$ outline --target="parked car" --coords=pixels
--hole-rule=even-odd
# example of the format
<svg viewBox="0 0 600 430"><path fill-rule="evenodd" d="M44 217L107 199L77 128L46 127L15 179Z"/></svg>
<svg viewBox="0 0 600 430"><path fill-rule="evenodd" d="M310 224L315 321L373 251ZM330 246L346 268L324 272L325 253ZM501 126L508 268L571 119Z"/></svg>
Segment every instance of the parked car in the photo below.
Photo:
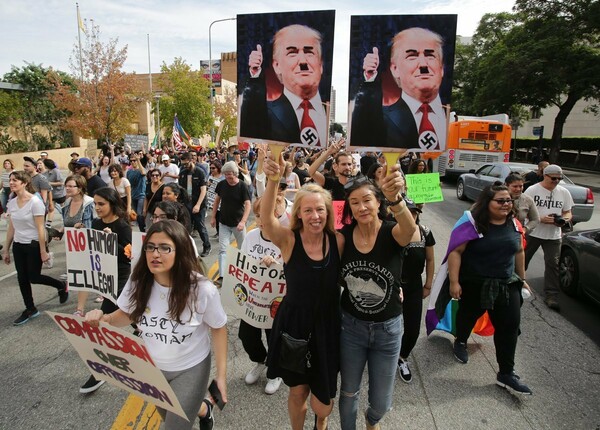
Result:
<svg viewBox="0 0 600 430"><path fill-rule="evenodd" d="M483 188L492 184L496 181L504 182L505 178L511 173L517 173L523 175L538 169L536 165L523 163L501 162L485 164L476 171L463 174L458 178L456 190L457 197L462 200L476 200ZM563 174L563 179L559 184L567 189L573 198L574 204L572 211L573 216L572 220L573 224L581 222L589 221L593 213L594 207L594 199L592 191L588 188L574 184L570 179Z"/></svg>
<svg viewBox="0 0 600 430"><path fill-rule="evenodd" d="M593 299L596 303L600 304L600 255L600 229L597 229L570 233L563 236L560 260L560 287L566 294L571 296L584 295Z"/></svg>

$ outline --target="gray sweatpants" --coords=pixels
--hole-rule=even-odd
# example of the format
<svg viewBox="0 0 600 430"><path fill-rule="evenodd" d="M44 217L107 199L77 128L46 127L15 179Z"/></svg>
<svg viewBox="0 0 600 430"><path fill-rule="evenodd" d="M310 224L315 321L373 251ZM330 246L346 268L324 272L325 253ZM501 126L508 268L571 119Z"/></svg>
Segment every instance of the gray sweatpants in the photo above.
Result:
<svg viewBox="0 0 600 430"><path fill-rule="evenodd" d="M211 355L209 354L202 362L188 369L180 371L162 371L169 384L173 390L181 406L188 418L189 422L174 413L157 407L157 410L163 420L165 430L190 430L193 426L200 410L201 405L207 391L208 381L210 375L211 363Z"/></svg>
<svg viewBox="0 0 600 430"><path fill-rule="evenodd" d="M559 264L561 243L561 239L552 240L548 239L541 239L527 235L526 239L527 243L525 251L525 264L527 268L531 259L541 245L544 255L545 270L544 273L544 291L546 298L557 298L560 290L559 283Z"/></svg>

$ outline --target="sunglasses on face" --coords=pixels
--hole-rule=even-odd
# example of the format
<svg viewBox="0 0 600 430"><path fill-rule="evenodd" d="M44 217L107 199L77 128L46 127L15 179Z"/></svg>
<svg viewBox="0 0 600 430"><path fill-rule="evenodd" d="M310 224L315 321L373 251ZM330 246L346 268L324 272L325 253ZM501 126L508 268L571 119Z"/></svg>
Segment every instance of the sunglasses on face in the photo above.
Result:
<svg viewBox="0 0 600 430"><path fill-rule="evenodd" d="M509 204L513 204L513 199L492 199L492 200L501 205Z"/></svg>
<svg viewBox="0 0 600 430"><path fill-rule="evenodd" d="M160 177L160 175L158 174L152 174L151 177Z"/></svg>
<svg viewBox="0 0 600 430"><path fill-rule="evenodd" d="M556 177L548 175L546 175L546 176L551 179L549 180L555 181L559 181L563 179L563 177L561 176Z"/></svg>

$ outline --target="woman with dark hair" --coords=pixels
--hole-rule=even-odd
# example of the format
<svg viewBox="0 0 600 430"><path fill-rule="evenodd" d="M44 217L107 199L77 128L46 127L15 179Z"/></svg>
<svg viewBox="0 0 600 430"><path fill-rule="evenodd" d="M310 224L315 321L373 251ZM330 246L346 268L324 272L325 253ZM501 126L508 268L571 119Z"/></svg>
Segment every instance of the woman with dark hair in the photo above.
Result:
<svg viewBox="0 0 600 430"><path fill-rule="evenodd" d="M129 277L131 270L131 263L125 252L125 248L131 244L132 236L132 230L128 220L125 216L125 210L123 202L117 191L109 186L97 189L93 197L96 211L98 217L92 221L92 228L98 230L108 233L116 233L117 237L117 263L118 271L117 288L119 296ZM83 386L82 385L79 391L84 394L96 391L105 381L101 380L96 380L92 374ZM104 299L101 306L101 310L105 313L113 312L118 308L110 299ZM86 297L81 293L78 298L78 306L85 303Z"/></svg>
<svg viewBox="0 0 600 430"><path fill-rule="evenodd" d="M531 291L525 280L525 266L522 233L519 221L515 219L513 208L513 200L507 187L503 185L493 185L484 189L471 209L470 214L475 228L479 234L479 238L468 241L457 246L448 255L449 294L453 299L460 300L456 320L456 340L454 344L454 355L459 362L467 364L468 358L466 343L478 319L487 311L494 328L494 341L499 368L496 383L519 394L532 394L531 390L524 384L514 372L514 359L520 324L521 288Z"/></svg>
<svg viewBox="0 0 600 430"><path fill-rule="evenodd" d="M401 285L403 293L403 312L404 332L402 336L401 347L398 362L399 377L406 383L412 382L412 374L408 364L408 357L416 344L420 331L422 315L422 301L430 294L433 280L435 260L434 250L435 240L429 227L420 223L419 216L422 211L416 206L412 200L406 199L405 200L418 228L414 232L410 242L405 249L402 273ZM422 274L425 269L426 275L425 285L422 280Z"/></svg>
<svg viewBox="0 0 600 430"><path fill-rule="evenodd" d="M422 159L415 159L409 166L407 175L408 174L412 174L429 173L429 172L426 161Z"/></svg>
<svg viewBox="0 0 600 430"><path fill-rule="evenodd" d="M163 190L162 201L171 202L183 208L183 210L180 210L180 218L178 219L191 234L193 228L189 211L186 209L186 205L189 200L186 190L179 186L176 182L164 184Z"/></svg>
<svg viewBox="0 0 600 430"><path fill-rule="evenodd" d="M119 164L114 164L109 167L109 174L111 178L111 183L107 186L114 188L118 193L124 204L125 208L125 213L128 219L131 211L132 198L131 195L131 186L130 181L126 178L124 176L123 168Z"/></svg>
<svg viewBox="0 0 600 430"><path fill-rule="evenodd" d="M108 155L103 155L101 158L97 168L95 169L94 174L99 176L107 185L110 185L112 181L109 171L109 167L111 166L111 162L112 158Z"/></svg>
<svg viewBox="0 0 600 430"><path fill-rule="evenodd" d="M513 204L516 217L522 225L526 234L530 232L539 224L540 220L539 214L533 198L523 192L524 184L524 180L522 176L516 173L510 173L505 179L505 183L514 202Z"/></svg>
<svg viewBox="0 0 600 430"><path fill-rule="evenodd" d="M143 212L142 214L146 219L145 225L148 226L151 224L151 218L155 205L162 200L163 185L162 179L162 175L159 169L153 168L148 171L147 175L149 184L146 188L146 194L144 202Z"/></svg>
<svg viewBox="0 0 600 430"><path fill-rule="evenodd" d="M86 320L95 327L100 321L119 327L136 323L150 355L169 383L189 420L157 407L167 430L181 430L192 429L196 416L201 416L200 428L212 428L212 405L208 399L203 400L207 389L211 366L211 337L216 360L216 382L225 402L227 401L226 369L227 363L227 317L221 305L218 290L200 271L188 233L178 222L167 220L154 223L148 230L143 243L143 251L118 301L118 307L112 311L93 310L87 313ZM168 322L164 324L153 324L156 320ZM168 328L177 327L176 332Z"/></svg>
<svg viewBox="0 0 600 430"><path fill-rule="evenodd" d="M283 172L283 157L280 165L271 159L264 160L264 172L269 177L260 207L260 215L264 232L281 251L287 287L287 291L276 314L271 332L267 361L267 377L272 380L280 376L289 388L288 409L292 430L303 429L307 410L307 399L312 392L310 403L315 415L315 428L321 430L327 428L327 418L331 413L337 389L337 375L339 371L339 339L340 327L338 274L340 253L343 247L343 236L335 232L331 194L315 183L304 185L297 193L293 206L290 227L283 227L275 215L275 207L279 181ZM280 356L288 344L287 339L306 342L310 359L301 369L290 367L290 361Z"/></svg>
<svg viewBox="0 0 600 430"><path fill-rule="evenodd" d="M33 194L30 175L23 171L13 171L9 178L10 191L16 195L7 203L8 221L8 226L3 254L3 259L6 264L10 264L10 247L14 243L13 254L18 281L21 293L26 309L13 323L13 325L22 325L30 319L40 315L34 304L31 283L47 285L57 289L60 303L65 303L69 296L66 282L41 274L42 263L50 259L46 245L46 233L44 223L46 207L41 198Z"/></svg>
<svg viewBox="0 0 600 430"><path fill-rule="evenodd" d="M365 366L368 366L369 381L368 406L364 414L367 429L376 429L387 411L391 410L396 370L403 330L401 277L404 247L408 245L416 229L415 222L401 194L404 184L401 173L395 167L382 181L381 190L365 178L358 178L345 185L346 197L344 209L350 216L351 223L342 229L345 244L341 264L340 276L343 289L340 302L342 313L341 323L340 352L341 381L339 409L342 429L355 429L358 409L360 388ZM385 220L384 197L394 221Z"/></svg>
<svg viewBox="0 0 600 430"><path fill-rule="evenodd" d="M381 188L382 181L385 176L385 167L380 164L376 162L371 165L368 170L366 175L371 181L374 184L378 187Z"/></svg>

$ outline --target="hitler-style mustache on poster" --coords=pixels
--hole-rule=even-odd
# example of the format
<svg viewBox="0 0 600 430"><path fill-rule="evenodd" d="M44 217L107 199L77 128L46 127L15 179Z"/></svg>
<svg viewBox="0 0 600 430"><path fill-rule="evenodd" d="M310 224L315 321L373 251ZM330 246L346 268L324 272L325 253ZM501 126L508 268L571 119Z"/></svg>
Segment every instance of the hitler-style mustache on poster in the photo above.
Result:
<svg viewBox="0 0 600 430"><path fill-rule="evenodd" d="M450 108L457 21L457 15L382 15L378 16L351 16L349 83L349 140L351 149L366 148L388 152L441 152L445 151Z"/></svg>
<svg viewBox="0 0 600 430"><path fill-rule="evenodd" d="M226 263L227 271L224 275L221 291L222 304L233 314L252 326L262 329L268 329L272 327L273 319L286 292L286 283L282 264L273 264L268 267L255 258L243 253L231 245L228 249Z"/></svg>
<svg viewBox="0 0 600 430"><path fill-rule="evenodd" d="M241 15L237 15L238 103L238 140L259 142L266 141L315 148L326 148L328 139L334 33L335 11L331 10Z"/></svg>
<svg viewBox="0 0 600 430"><path fill-rule="evenodd" d="M157 368L141 339L125 331L101 322L99 327L91 327L84 318L73 315L47 312L52 319L62 331L85 364L97 379L104 380L117 387L139 396L147 401L187 419L175 395L160 369Z"/></svg>
<svg viewBox="0 0 600 430"><path fill-rule="evenodd" d="M118 294L117 282L118 276L117 261L118 243L116 234L93 229L77 228L65 228L66 246L67 282L70 290L94 292L116 303Z"/></svg>

